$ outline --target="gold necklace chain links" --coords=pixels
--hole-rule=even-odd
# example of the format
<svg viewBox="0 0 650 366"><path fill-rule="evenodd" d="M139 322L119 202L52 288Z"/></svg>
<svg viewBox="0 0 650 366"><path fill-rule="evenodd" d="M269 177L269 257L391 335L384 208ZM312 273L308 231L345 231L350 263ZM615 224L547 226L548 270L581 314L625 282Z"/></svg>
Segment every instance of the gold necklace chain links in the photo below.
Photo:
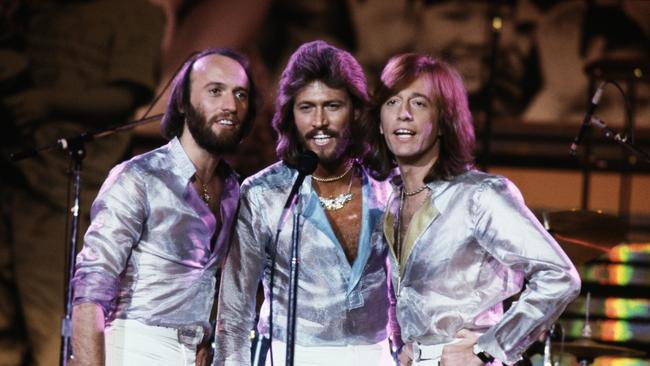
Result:
<svg viewBox="0 0 650 366"><path fill-rule="evenodd" d="M203 182L199 177L198 174L195 174L196 179L198 180L201 186L201 191L199 194L200 198L207 204L209 204L211 197L208 190L208 184Z"/></svg>
<svg viewBox="0 0 650 366"><path fill-rule="evenodd" d="M348 168L341 174L337 176L328 178L319 177L315 175L312 175L312 179L318 182L325 183L327 183L337 181L343 178L351 171L354 164L350 161Z"/></svg>
<svg viewBox="0 0 650 366"><path fill-rule="evenodd" d="M415 190L410 192L408 192L404 190L404 195L408 197L416 195L420 193L426 189L428 189L428 186L425 184Z"/></svg>
<svg viewBox="0 0 650 366"><path fill-rule="evenodd" d="M351 175L347 190L348 191L334 197L321 197L319 194L318 198L323 208L328 211L333 211L338 210L344 207L347 203L351 201L353 197L353 193L351 191L352 182L354 176ZM349 168L345 174L350 170Z"/></svg>

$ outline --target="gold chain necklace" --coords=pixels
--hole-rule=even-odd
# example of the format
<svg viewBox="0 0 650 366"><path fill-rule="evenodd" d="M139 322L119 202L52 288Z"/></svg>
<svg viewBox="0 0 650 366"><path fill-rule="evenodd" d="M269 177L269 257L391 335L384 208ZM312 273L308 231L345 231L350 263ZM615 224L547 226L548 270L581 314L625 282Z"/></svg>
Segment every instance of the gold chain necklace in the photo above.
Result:
<svg viewBox="0 0 650 366"><path fill-rule="evenodd" d="M413 191L409 192L404 189L404 195L409 197L412 196L417 195L429 187L425 184Z"/></svg>
<svg viewBox="0 0 650 366"><path fill-rule="evenodd" d="M354 175L351 175L347 191L346 193L343 193L335 197L321 197L319 194L318 198L323 208L328 211L333 211L338 210L344 207L347 203L351 201L353 197L353 193L351 193L351 187ZM344 174L344 175L348 173L351 169L352 165Z"/></svg>
<svg viewBox="0 0 650 366"><path fill-rule="evenodd" d="M351 170L354 164L350 161L348 168L340 175L334 177L326 178L319 177L315 175L312 175L312 179L318 182L327 183L337 181L341 179L347 175Z"/></svg>
<svg viewBox="0 0 650 366"><path fill-rule="evenodd" d="M199 177L197 173L195 173L195 177L199 182L201 186L200 192L199 195L202 200L207 204L209 204L211 197L208 190L208 186L209 180L207 183L203 183L203 182Z"/></svg>

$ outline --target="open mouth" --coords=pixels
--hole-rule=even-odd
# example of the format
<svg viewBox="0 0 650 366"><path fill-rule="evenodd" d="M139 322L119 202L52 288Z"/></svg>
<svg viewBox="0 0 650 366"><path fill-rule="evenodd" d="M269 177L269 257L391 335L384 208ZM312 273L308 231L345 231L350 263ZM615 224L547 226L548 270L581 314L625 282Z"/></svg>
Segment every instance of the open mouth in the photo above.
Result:
<svg viewBox="0 0 650 366"><path fill-rule="evenodd" d="M393 132L393 133L398 136L404 136L406 137L415 135L415 132L411 130L405 129L398 129Z"/></svg>
<svg viewBox="0 0 650 366"><path fill-rule="evenodd" d="M328 134L320 133L318 134L313 136L312 139L317 146L322 146L327 144L332 138L332 136Z"/></svg>
<svg viewBox="0 0 650 366"><path fill-rule="evenodd" d="M220 119L216 121L217 124L225 126L232 126L236 123L234 121L230 119L227 119L223 118L225 119Z"/></svg>

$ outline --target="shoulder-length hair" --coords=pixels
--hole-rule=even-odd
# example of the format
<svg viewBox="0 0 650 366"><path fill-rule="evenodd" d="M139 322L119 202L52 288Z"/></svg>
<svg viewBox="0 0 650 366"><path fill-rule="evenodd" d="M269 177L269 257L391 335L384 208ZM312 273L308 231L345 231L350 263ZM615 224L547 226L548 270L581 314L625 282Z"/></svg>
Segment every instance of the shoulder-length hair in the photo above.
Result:
<svg viewBox="0 0 650 366"><path fill-rule="evenodd" d="M295 166L299 156L304 150L298 135L293 113L293 109L296 96L301 89L310 83L319 80L331 88L346 90L350 96L353 108L363 113L369 101L366 79L361 67L355 58L348 52L337 48L319 40L304 44L297 49L290 58L281 76L272 124L278 136L276 150L277 156L290 166ZM352 121L351 128L351 141L355 142L360 141L366 132L360 121ZM353 143L348 146L347 155L354 158L361 157L365 152L367 144Z"/></svg>
<svg viewBox="0 0 650 366"><path fill-rule="evenodd" d="M182 133L185 120L185 111L189 110L191 106L191 77L193 66L197 61L207 56L214 55L221 55L232 59L240 64L244 70L248 79L249 88L248 92L249 98L248 110L244 121L242 121L242 138L248 135L252 128L253 122L260 107L261 98L253 77L248 59L240 53L228 48L210 48L196 53L185 62L173 80L171 94L168 102L166 111L161 121L161 132L163 136L169 140L175 137L179 137Z"/></svg>
<svg viewBox="0 0 650 366"><path fill-rule="evenodd" d="M390 151L379 129L382 105L391 97L420 77L424 77L432 84L433 96L438 112L440 153L438 159L424 179L426 183L436 179L449 179L470 169L474 163L475 134L466 91L459 73L447 63L426 55L409 53L392 57L381 72L381 80L373 96L369 110L364 119L373 127L370 139L371 148L368 152L367 159L373 169L374 175L380 178L386 177L396 165L394 156Z"/></svg>

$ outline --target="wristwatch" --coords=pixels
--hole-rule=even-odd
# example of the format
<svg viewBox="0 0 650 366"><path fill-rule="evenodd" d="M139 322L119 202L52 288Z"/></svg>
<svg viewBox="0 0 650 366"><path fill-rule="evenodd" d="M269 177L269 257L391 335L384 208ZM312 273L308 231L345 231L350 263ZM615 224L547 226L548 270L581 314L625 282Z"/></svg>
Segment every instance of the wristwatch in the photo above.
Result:
<svg viewBox="0 0 650 366"><path fill-rule="evenodd" d="M486 352L476 343L475 343L472 348L472 352L485 364L489 364L495 360L495 358Z"/></svg>

